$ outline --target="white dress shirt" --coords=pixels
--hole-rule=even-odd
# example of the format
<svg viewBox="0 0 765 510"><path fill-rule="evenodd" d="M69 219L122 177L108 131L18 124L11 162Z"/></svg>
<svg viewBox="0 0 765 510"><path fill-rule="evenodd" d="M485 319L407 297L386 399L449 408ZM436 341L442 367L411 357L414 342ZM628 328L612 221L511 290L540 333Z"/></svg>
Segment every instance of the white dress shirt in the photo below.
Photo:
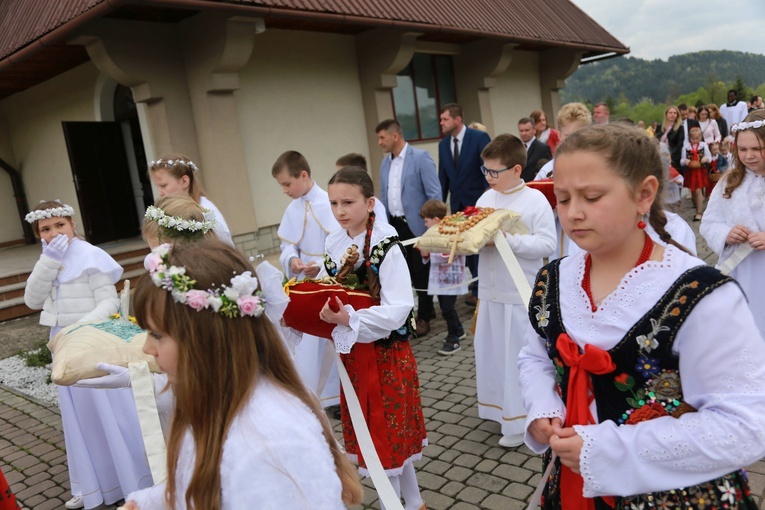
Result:
<svg viewBox="0 0 765 510"><path fill-rule="evenodd" d="M402 196L403 169L404 165L405 155L408 148L408 143L405 144L398 156L394 157L391 153L391 162L388 186L388 195L389 213L394 217L402 217L405 215L403 207Z"/></svg>
<svg viewBox="0 0 765 510"><path fill-rule="evenodd" d="M452 155L454 156L454 149L455 145L454 140L456 138L458 143L456 144L459 149L459 154L462 154L463 143L466 132L466 127L463 125L461 130L456 137L450 135L450 143Z"/></svg>

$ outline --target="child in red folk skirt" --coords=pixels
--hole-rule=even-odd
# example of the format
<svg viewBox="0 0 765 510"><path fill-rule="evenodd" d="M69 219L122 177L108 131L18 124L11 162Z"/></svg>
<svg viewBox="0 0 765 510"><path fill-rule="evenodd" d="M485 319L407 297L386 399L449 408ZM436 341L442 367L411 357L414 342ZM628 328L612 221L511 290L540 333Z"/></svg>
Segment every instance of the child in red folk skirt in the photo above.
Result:
<svg viewBox="0 0 765 510"><path fill-rule="evenodd" d="M425 508L415 475L414 462L422 457L422 450L427 443L416 362L409 340L414 324L412 309L414 304L408 272L400 269L406 267L406 260L395 229L391 225L375 222L373 181L365 171L352 167L345 167L337 172L329 182L328 193L332 212L342 228L329 234L326 240L325 269L330 276L336 276L350 265L360 284L367 287L371 296L380 300L379 305L356 310L349 304L344 306L337 300L334 312L328 299L320 313L320 318L327 323L336 324L332 332L332 338L360 401L376 449L383 467L395 491L404 498L406 510L421 510ZM361 475L369 476L348 411L345 397L342 393L341 406L344 446L349 457L358 462ZM348 262L349 250L355 246L358 250Z"/></svg>
<svg viewBox="0 0 765 510"><path fill-rule="evenodd" d="M693 221L700 221L703 213L703 196L704 190L709 186L708 173L708 165L711 161L711 155L707 144L703 141L701 131L699 127L694 127L689 130L689 140L685 141L682 151L681 165L686 168L684 179L684 186L690 189L692 194L692 198L696 211Z"/></svg>

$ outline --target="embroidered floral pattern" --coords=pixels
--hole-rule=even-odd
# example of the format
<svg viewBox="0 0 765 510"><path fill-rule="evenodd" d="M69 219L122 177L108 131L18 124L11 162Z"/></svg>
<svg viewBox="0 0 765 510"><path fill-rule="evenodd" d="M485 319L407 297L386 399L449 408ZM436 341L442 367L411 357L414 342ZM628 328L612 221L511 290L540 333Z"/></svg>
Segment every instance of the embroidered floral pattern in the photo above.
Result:
<svg viewBox="0 0 765 510"><path fill-rule="evenodd" d="M616 510L623 510L636 508L653 509L706 509L755 510L756 506L749 492L745 470L741 470L707 482L691 487L649 494L644 494L617 499Z"/></svg>

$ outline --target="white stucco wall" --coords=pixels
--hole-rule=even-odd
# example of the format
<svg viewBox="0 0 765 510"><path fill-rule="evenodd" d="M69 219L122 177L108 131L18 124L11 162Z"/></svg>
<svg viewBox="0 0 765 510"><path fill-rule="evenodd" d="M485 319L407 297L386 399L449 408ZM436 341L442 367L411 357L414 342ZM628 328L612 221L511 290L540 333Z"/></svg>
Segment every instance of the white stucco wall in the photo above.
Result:
<svg viewBox="0 0 765 510"><path fill-rule="evenodd" d="M61 121L94 121L93 93L98 71L91 63L86 63L36 86L0 101L0 110L4 115L13 155L24 182L28 203L31 209L42 199L59 199L75 208L75 220L81 218ZM0 226L0 242L4 241L7 234L4 226ZM22 237L16 233L15 238Z"/></svg>
<svg viewBox="0 0 765 510"><path fill-rule="evenodd" d="M499 134L508 133L518 136L517 124L519 119L527 116L535 109L542 108L542 102L539 78L538 55L531 52L515 51L513 55L511 64L506 72L497 78L495 87L490 89L490 95L495 127L494 137Z"/></svg>
<svg viewBox="0 0 765 510"><path fill-rule="evenodd" d="M323 189L334 172L337 158L347 153L357 152L369 157L353 36L293 31L268 30L257 36L252 58L240 74L241 86L236 98L248 172L259 227L279 223L289 200L271 176L272 165L281 153L287 150L299 150L307 159L315 179Z"/></svg>

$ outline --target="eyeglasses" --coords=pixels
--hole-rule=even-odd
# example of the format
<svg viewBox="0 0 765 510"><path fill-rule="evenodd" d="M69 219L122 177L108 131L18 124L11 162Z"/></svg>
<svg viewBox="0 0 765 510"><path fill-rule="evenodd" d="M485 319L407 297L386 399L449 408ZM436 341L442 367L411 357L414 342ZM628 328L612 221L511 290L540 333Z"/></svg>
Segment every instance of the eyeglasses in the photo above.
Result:
<svg viewBox="0 0 765 510"><path fill-rule="evenodd" d="M508 167L506 167L502 169L496 170L489 169L482 165L480 168L484 176L488 175L489 176L495 179L499 177L499 173L506 171L511 169Z"/></svg>

